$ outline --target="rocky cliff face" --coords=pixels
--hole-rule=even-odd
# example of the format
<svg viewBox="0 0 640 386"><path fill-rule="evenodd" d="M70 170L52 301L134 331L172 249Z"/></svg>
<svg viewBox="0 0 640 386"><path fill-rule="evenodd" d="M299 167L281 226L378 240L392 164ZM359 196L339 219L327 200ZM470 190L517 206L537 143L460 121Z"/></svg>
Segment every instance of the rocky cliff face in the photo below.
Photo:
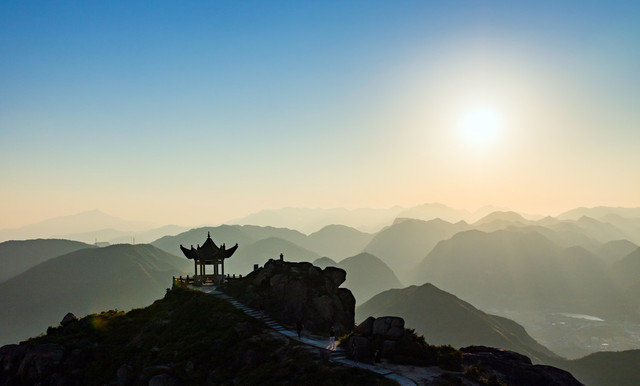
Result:
<svg viewBox="0 0 640 386"><path fill-rule="evenodd" d="M257 310L262 310L276 320L284 324L295 325L297 321L301 321L307 330L324 335L328 334L330 327L334 327L338 336L348 333L354 328L355 299L350 290L338 287L346 280L346 271L333 267L320 268L306 262L298 263L270 260L262 267L243 278L228 284L224 291L231 295L244 304Z"/></svg>

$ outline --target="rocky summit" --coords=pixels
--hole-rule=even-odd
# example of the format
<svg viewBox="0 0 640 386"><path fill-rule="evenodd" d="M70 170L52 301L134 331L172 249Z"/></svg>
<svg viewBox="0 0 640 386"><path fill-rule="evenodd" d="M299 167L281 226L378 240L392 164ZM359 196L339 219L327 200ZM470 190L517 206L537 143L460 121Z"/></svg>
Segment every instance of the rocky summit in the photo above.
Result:
<svg viewBox="0 0 640 386"><path fill-rule="evenodd" d="M306 262L295 263L271 259L260 268L243 278L229 283L224 291L249 307L263 311L276 320L286 325L294 325L300 320L307 331L327 335L332 325L338 336L349 333L353 329L355 314L355 298L349 289L339 287L346 279L346 272L342 269L334 267L327 267L323 269Z"/></svg>
<svg viewBox="0 0 640 386"><path fill-rule="evenodd" d="M328 351L299 343L280 334L235 308L229 303L214 296L180 288L176 288L167 293L164 299L157 301L149 307L128 312L110 311L86 316L80 319L67 315L59 326L49 328L46 334L18 344L10 344L0 348L0 385L14 386L31 385L220 385L292 385L313 384L342 385L390 385L389 381L376 374L363 370L349 368L330 361Z"/></svg>

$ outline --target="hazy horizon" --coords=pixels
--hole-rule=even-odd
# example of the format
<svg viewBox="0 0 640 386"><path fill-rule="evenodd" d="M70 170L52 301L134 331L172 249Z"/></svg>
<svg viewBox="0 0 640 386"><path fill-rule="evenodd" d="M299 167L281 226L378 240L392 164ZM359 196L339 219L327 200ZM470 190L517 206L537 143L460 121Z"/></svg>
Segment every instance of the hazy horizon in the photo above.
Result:
<svg viewBox="0 0 640 386"><path fill-rule="evenodd" d="M102 3L0 3L0 157L0 229L15 228L51 218L96 209L120 218L164 224L217 224L263 210L290 207L315 208L370 208L411 207L433 201L469 211L491 204L529 214L554 215L578 207L640 207L640 109L640 53L637 49L640 32L640 4L621 1L598 3L540 1L533 4L502 2L301 2L181 3L164 1L149 3L114 2Z"/></svg>

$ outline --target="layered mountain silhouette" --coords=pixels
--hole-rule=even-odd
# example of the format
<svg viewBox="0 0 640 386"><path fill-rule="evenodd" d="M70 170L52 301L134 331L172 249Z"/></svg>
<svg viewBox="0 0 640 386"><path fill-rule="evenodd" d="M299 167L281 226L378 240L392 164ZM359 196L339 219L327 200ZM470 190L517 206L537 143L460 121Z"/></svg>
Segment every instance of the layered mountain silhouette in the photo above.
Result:
<svg viewBox="0 0 640 386"><path fill-rule="evenodd" d="M233 259L241 260L245 257L237 258L237 256L251 256L249 265L243 263L245 267L250 267L254 263L264 263L266 258L275 258L282 252L293 261L311 261L322 256L327 256L337 260L359 253L373 235L361 232L353 228L337 225L330 225L308 236L298 231L285 228L267 227L248 225L223 225L215 227L207 227L189 230L174 236L166 236L154 241L153 245L177 256L183 256L179 249L180 244L185 246L196 245L204 241L204 236L209 231L217 244L235 245L237 242L240 246ZM251 245L266 239L276 239L286 241L282 245L283 251L274 250L276 241L272 241L266 244L272 246L263 251Z"/></svg>
<svg viewBox="0 0 640 386"><path fill-rule="evenodd" d="M562 220L568 219L571 220L575 220L585 216L593 218L600 218L611 215L614 215L626 218L640 219L640 207L633 208L615 207L600 206L589 208L582 207L576 208L562 213L555 217Z"/></svg>
<svg viewBox="0 0 640 386"><path fill-rule="evenodd" d="M640 378L640 350L628 350L616 352L600 352L592 354L576 360L559 362L555 365L571 372L577 379L587 385L635 386L638 385Z"/></svg>
<svg viewBox="0 0 640 386"><path fill-rule="evenodd" d="M325 209L307 208L286 208L271 210L265 210L237 219L229 221L230 224L251 224L263 226L271 226L296 229L306 233L315 232L326 226L334 224L341 224L346 226L353 227L365 232L369 232L376 231L393 221L404 208L398 206L386 209L373 209L367 208L350 210L342 208Z"/></svg>
<svg viewBox="0 0 640 386"><path fill-rule="evenodd" d="M343 269L347 272L347 277L345 283L341 286L351 290L356 300L356 304L361 304L375 295L383 291L393 288L401 288L402 284L391 269L381 260L375 256L368 253L363 253L350 257L340 261L336 266Z"/></svg>
<svg viewBox="0 0 640 386"><path fill-rule="evenodd" d="M310 234L306 240L302 241L301 245L308 249L316 252L323 256L330 256L334 259L342 259L349 256L353 256L361 252L374 236L373 234L362 232L356 229L342 225L328 225L316 232Z"/></svg>
<svg viewBox="0 0 640 386"><path fill-rule="evenodd" d="M312 264L319 267L323 269L328 266L337 266L338 263L332 259L328 257L323 257L313 261Z"/></svg>
<svg viewBox="0 0 640 386"><path fill-rule="evenodd" d="M0 285L0 297L3 311L0 315L0 345L37 335L51 325L56 325L68 311L78 315L115 308L124 310L149 304L164 294L166 288L170 286L172 276L184 274L191 266L186 259L180 259L150 245L130 245L123 244L102 248L86 248L47 260L8 280Z"/></svg>
<svg viewBox="0 0 640 386"><path fill-rule="evenodd" d="M270 237L242 247L238 249L234 255L225 261L225 269L230 273L235 273L245 275L252 271L254 264L262 265L270 259L278 259L280 254L283 254L285 260L298 262L302 261L311 262L321 257L317 253L307 250L289 241L274 237Z"/></svg>
<svg viewBox="0 0 640 386"><path fill-rule="evenodd" d="M20 240L38 238L59 238L65 235L80 233L105 229L115 229L133 231L141 231L151 229L155 227L153 223L134 221L128 221L104 213L97 210L94 210L73 215L57 217L19 228L0 230L0 241L13 240Z"/></svg>
<svg viewBox="0 0 640 386"><path fill-rule="evenodd" d="M527 355L537 362L545 362L559 357L529 336L523 327L510 319L487 314L455 296L439 289L433 285L428 283L421 286L411 286L406 288L389 290L375 296L365 303L356 308L356 320L361 321L370 316L396 315L404 318L407 326L415 329L417 333L422 334L430 344L450 344L456 347L475 345L483 345L508 349Z"/></svg>
<svg viewBox="0 0 640 386"><path fill-rule="evenodd" d="M409 219L397 219L392 225L378 232L364 250L378 257L395 270L400 280L406 283L415 283L414 270L417 264L442 240L448 239L460 231L470 229L470 225L463 222L453 224L439 219L428 221Z"/></svg>
<svg viewBox="0 0 640 386"><path fill-rule="evenodd" d="M136 243L142 244L154 241L164 236L177 234L188 230L188 228L175 225L169 225L161 227L142 231L138 231L115 229L104 229L87 232L63 235L64 239L75 240L90 243L94 243L96 240L100 242L106 242L110 244L129 243L131 244Z"/></svg>
<svg viewBox="0 0 640 386"><path fill-rule="evenodd" d="M5 281L25 271L30 268L54 257L85 248L93 248L93 246L75 241L56 239L39 239L35 240L11 241L0 243L0 274L0 283Z"/></svg>
<svg viewBox="0 0 640 386"><path fill-rule="evenodd" d="M632 318L636 318L640 317L640 248L638 248L611 266L617 280L619 287L623 292L623 296L627 317Z"/></svg>
<svg viewBox="0 0 640 386"><path fill-rule="evenodd" d="M501 308L526 309L555 309L561 312L573 312L594 315L615 315L620 311L619 294L607 266L602 260L583 248L578 247L566 248L560 247L538 232L525 232L504 230L492 232L484 232L473 230L456 234L451 239L440 242L417 267L415 281L430 282L442 289L469 300L484 309Z"/></svg>
<svg viewBox="0 0 640 386"><path fill-rule="evenodd" d="M634 251L639 248L637 245L627 240L615 240L603 244L598 247L594 252L605 261L612 264L620 260Z"/></svg>

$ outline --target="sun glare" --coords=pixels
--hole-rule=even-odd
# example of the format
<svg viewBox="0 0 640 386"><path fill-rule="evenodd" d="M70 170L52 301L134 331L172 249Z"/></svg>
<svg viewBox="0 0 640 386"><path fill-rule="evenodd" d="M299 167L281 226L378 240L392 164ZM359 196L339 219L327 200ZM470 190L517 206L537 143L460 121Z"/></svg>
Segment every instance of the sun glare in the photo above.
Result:
<svg viewBox="0 0 640 386"><path fill-rule="evenodd" d="M465 114L462 117L460 121L460 127L463 137L474 145L476 146L487 145L495 140L502 125L502 120L500 115L494 110L489 108L481 107L470 110Z"/></svg>

